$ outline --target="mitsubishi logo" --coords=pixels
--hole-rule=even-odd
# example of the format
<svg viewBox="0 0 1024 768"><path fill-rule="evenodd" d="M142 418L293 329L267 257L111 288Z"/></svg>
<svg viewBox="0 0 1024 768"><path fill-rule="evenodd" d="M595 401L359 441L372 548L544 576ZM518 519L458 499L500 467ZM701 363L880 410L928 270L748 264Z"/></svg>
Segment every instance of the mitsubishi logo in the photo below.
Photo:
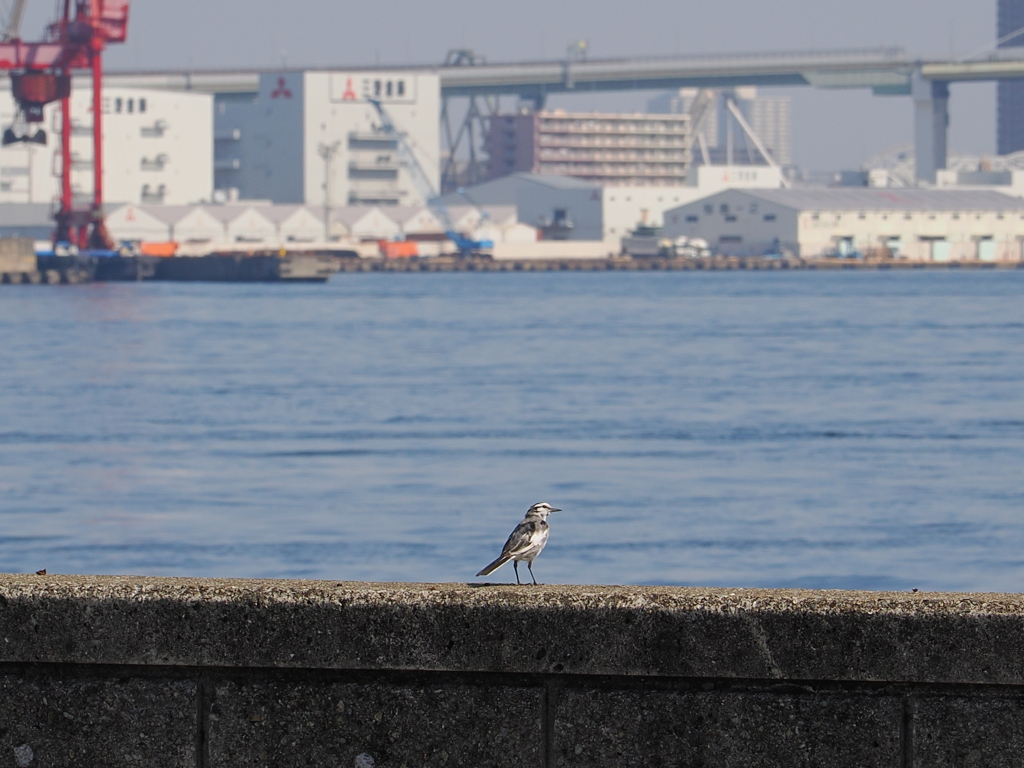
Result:
<svg viewBox="0 0 1024 768"><path fill-rule="evenodd" d="M284 76L278 78L276 89L271 94L271 98L277 99L278 98L285 98L290 99L294 97L291 90L287 87Z"/></svg>
<svg viewBox="0 0 1024 768"><path fill-rule="evenodd" d="M350 76L347 80L346 87L341 100L348 101L356 101L357 97L353 85L353 80Z"/></svg>

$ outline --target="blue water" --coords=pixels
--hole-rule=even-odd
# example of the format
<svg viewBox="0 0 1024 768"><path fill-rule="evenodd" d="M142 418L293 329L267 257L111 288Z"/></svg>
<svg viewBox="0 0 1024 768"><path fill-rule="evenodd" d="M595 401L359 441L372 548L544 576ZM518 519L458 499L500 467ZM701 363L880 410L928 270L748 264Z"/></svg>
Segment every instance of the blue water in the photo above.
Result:
<svg viewBox="0 0 1024 768"><path fill-rule="evenodd" d="M1018 591L1024 589L1024 272L367 274L335 276L327 285L134 284L0 287L0 571L396 580L464 582L492 558L530 503L545 500L565 510L552 516L552 540L534 568L542 582ZM509 565L490 578L512 579Z"/></svg>

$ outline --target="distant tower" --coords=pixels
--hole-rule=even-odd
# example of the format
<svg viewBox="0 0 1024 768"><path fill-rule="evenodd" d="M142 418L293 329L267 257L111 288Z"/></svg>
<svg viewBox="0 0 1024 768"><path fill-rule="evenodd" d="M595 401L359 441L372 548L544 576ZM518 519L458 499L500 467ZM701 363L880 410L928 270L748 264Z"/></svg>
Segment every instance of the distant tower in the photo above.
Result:
<svg viewBox="0 0 1024 768"><path fill-rule="evenodd" d="M997 152L1001 155L1009 154L1024 149L1024 79L998 81ZM1024 28L1024 0L998 0L997 40ZM1004 43L1000 47L1024 47L1024 33Z"/></svg>

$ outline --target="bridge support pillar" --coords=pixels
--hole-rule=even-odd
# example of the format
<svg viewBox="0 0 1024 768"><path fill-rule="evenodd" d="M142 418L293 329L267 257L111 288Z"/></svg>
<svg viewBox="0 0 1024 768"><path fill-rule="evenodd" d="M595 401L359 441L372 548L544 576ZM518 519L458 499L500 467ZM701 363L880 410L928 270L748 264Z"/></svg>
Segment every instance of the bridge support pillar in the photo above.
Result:
<svg viewBox="0 0 1024 768"><path fill-rule="evenodd" d="M937 171L946 168L947 162L949 83L944 81L932 81L923 79L918 71L912 78L912 93L914 111L916 181L935 184Z"/></svg>

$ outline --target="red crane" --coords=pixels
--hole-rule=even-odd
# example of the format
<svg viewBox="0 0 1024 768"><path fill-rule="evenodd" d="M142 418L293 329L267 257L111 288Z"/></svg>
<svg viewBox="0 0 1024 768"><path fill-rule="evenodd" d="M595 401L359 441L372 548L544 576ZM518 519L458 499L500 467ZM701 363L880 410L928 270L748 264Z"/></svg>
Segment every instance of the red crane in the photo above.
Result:
<svg viewBox="0 0 1024 768"><path fill-rule="evenodd" d="M55 241L67 241L85 248L109 249L112 244L104 226L102 183L102 53L108 43L125 42L130 0L60 0L60 17L49 26L43 42L25 42L17 38L0 43L0 71L10 71L13 95L27 123L42 123L44 105L59 100L61 104L61 186L60 207L56 214ZM93 167L94 181L92 204L87 208L75 208L71 183L71 72L77 69L89 69L92 76L93 147L94 155ZM45 143L45 134L40 131L30 137L15 137L12 131L5 131L3 142L37 140L40 134Z"/></svg>

